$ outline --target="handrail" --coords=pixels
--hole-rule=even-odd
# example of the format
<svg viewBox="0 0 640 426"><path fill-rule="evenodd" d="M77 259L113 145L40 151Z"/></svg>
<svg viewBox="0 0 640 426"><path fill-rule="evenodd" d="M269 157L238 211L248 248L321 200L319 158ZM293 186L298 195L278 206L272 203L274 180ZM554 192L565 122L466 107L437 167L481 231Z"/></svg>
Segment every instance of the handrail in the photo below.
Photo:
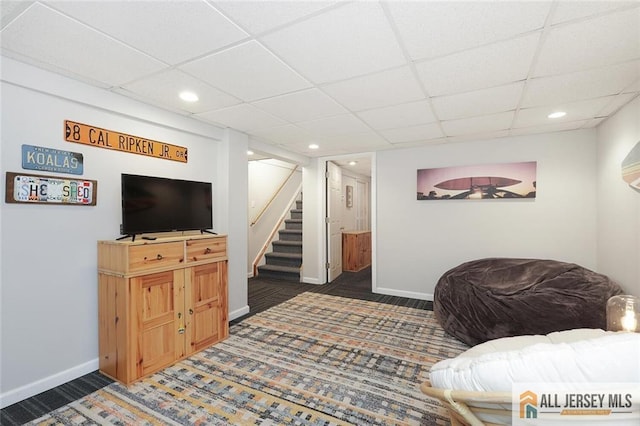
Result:
<svg viewBox="0 0 640 426"><path fill-rule="evenodd" d="M255 225L263 215L279 194L283 189L286 184L292 177L298 168L300 166L296 165L291 171L289 175L275 192L270 199L253 220L251 221L250 226L251 227Z"/></svg>
<svg viewBox="0 0 640 426"><path fill-rule="evenodd" d="M279 229L290 211L290 207L294 204L300 193L302 188L302 183L300 183L291 200L287 205L287 209L285 209L263 245L261 249L253 261L252 266L253 276L256 276L258 263L261 261Z"/></svg>

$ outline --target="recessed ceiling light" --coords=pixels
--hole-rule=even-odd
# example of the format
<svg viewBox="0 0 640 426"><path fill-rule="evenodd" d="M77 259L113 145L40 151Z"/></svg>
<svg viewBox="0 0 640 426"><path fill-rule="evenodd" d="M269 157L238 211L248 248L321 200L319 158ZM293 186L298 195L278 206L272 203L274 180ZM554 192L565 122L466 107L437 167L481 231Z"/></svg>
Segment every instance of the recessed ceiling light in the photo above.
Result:
<svg viewBox="0 0 640 426"><path fill-rule="evenodd" d="M314 150L319 148L319 145L315 144L311 144L307 147L310 149L314 149Z"/></svg>
<svg viewBox="0 0 640 426"><path fill-rule="evenodd" d="M351 161L350 160L349 165L353 166L357 164L357 162L355 161Z"/></svg>
<svg viewBox="0 0 640 426"><path fill-rule="evenodd" d="M180 98L186 102L196 102L199 100L198 96L194 92L184 91L179 94Z"/></svg>
<svg viewBox="0 0 640 426"><path fill-rule="evenodd" d="M247 153L247 155L252 156L250 155L254 155L254 152L250 150L248 150Z"/></svg>
<svg viewBox="0 0 640 426"><path fill-rule="evenodd" d="M557 111L547 115L549 116L547 117L552 119L564 117L567 113L563 111Z"/></svg>

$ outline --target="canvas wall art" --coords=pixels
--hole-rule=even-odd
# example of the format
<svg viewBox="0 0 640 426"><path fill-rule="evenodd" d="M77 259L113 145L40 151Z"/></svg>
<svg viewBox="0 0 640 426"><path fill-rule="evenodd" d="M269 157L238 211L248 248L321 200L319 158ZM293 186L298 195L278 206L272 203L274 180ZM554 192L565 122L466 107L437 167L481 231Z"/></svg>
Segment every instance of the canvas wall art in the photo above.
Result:
<svg viewBox="0 0 640 426"><path fill-rule="evenodd" d="M625 158L622 163L622 174L623 180L629 184L633 188L640 191L640 142L638 142Z"/></svg>
<svg viewBox="0 0 640 426"><path fill-rule="evenodd" d="M424 169L417 170L417 200L485 199L502 199L535 198L537 190L536 183L536 177L537 161L525 162L464 166Z"/></svg>

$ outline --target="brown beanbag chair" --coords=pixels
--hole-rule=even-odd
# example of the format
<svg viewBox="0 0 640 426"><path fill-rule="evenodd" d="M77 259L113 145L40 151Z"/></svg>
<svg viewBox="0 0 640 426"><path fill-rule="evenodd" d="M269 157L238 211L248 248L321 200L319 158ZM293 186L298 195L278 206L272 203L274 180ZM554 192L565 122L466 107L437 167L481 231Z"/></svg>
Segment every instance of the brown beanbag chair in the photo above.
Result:
<svg viewBox="0 0 640 426"><path fill-rule="evenodd" d="M448 271L439 280L434 291L434 313L445 331L472 346L492 339L520 335L547 334L551 332L579 328L597 328L606 329L606 302L612 296L622 293L622 289L607 277L575 264L551 260L500 258L487 258L464 263Z"/></svg>

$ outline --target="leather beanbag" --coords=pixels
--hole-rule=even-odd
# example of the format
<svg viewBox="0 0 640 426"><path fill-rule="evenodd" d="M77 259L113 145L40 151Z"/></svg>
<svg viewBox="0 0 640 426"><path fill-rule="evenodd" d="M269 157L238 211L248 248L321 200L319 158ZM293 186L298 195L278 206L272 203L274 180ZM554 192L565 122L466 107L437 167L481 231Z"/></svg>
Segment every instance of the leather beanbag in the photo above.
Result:
<svg viewBox="0 0 640 426"><path fill-rule="evenodd" d="M551 260L502 258L487 258L464 263L444 273L437 283L434 294L434 313L445 331L471 346L490 340L509 336L545 334L557 331L581 328L606 329L606 302L610 297L622 293L622 289L607 277L575 264Z"/></svg>

